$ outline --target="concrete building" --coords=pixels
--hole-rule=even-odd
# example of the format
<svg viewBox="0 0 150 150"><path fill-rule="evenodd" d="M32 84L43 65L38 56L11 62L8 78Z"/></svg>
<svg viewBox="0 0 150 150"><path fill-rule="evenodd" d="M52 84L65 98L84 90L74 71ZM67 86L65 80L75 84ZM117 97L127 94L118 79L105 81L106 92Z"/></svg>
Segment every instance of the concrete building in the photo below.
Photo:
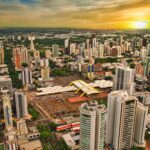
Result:
<svg viewBox="0 0 150 150"><path fill-rule="evenodd" d="M3 106L4 118L5 122L5 126L6 128L10 128L13 127L12 113L11 104L10 100L9 95L4 95L2 96Z"/></svg>
<svg viewBox="0 0 150 150"><path fill-rule="evenodd" d="M15 92L14 94L15 102L16 106L15 104L16 108L16 114L18 119L23 118L24 118L28 115L27 104L27 96L22 92Z"/></svg>
<svg viewBox="0 0 150 150"><path fill-rule="evenodd" d="M132 95L134 93L135 89L135 85L134 80L135 70L128 67L117 66L116 69L116 73L114 79L114 90L127 90L128 94Z"/></svg>
<svg viewBox="0 0 150 150"><path fill-rule="evenodd" d="M134 135L136 144L141 145L143 145L145 148L145 138L144 140L145 136L146 126L146 121L148 114L148 107L144 106L142 103L138 103L137 106L136 118L135 131L134 133L136 134Z"/></svg>
<svg viewBox="0 0 150 150"><path fill-rule="evenodd" d="M30 68L28 67L24 67L26 68L22 68L21 77L21 79L23 83L23 85L27 85L32 84L33 80L32 79L32 72Z"/></svg>
<svg viewBox="0 0 150 150"><path fill-rule="evenodd" d="M59 45L57 44L53 44L52 47L53 57L58 57L59 55Z"/></svg>
<svg viewBox="0 0 150 150"><path fill-rule="evenodd" d="M120 150L124 149L128 150L133 146L134 142L134 133L136 114L137 101L136 97L131 96L130 97L126 91L112 91L108 96L108 103L107 110L108 110L107 114L106 133L106 144L112 144L114 150Z"/></svg>
<svg viewBox="0 0 150 150"><path fill-rule="evenodd" d="M97 102L96 102L89 104L89 105L85 103L81 105L80 110L80 150L103 150L104 148L105 129L105 123L106 109L104 105L98 105Z"/></svg>

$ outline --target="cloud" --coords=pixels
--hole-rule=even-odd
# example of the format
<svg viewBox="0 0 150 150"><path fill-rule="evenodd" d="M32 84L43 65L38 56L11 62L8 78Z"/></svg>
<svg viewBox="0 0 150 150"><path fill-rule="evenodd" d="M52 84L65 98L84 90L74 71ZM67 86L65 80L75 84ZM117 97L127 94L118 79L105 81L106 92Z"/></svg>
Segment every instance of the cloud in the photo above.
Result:
<svg viewBox="0 0 150 150"><path fill-rule="evenodd" d="M116 28L120 29L125 28L129 28L129 23L135 20L150 20L149 13L150 15L150 1L148 0L91 0L0 0L0 26L3 27L61 27L69 27L82 28L107 29Z"/></svg>

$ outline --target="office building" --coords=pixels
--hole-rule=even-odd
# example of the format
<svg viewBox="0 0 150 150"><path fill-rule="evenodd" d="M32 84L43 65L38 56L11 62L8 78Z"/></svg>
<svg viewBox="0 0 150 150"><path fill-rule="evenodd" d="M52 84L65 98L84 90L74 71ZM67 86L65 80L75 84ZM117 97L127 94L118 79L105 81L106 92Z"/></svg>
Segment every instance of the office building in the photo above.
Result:
<svg viewBox="0 0 150 150"><path fill-rule="evenodd" d="M58 57L59 55L59 45L57 44L53 44L52 47L53 57Z"/></svg>
<svg viewBox="0 0 150 150"><path fill-rule="evenodd" d="M15 92L14 95L15 101L16 111L16 115L18 119L23 118L24 118L28 115L27 104L27 96L22 92Z"/></svg>
<svg viewBox="0 0 150 150"><path fill-rule="evenodd" d="M137 106L136 118L135 131L134 133L136 134L134 135L136 144L142 145L140 144L145 144L145 138L144 140L146 128L146 124L148 113L148 107L143 105L142 103L138 103Z"/></svg>
<svg viewBox="0 0 150 150"><path fill-rule="evenodd" d="M2 97L3 107L4 117L5 123L5 127L8 128L12 128L13 126L12 113L11 104L10 100L9 95L3 95Z"/></svg>
<svg viewBox="0 0 150 150"><path fill-rule="evenodd" d="M103 150L104 148L105 129L105 123L106 109L104 105L98 105L97 102L96 102L89 104L85 103L81 105L80 110L80 150Z"/></svg>
<svg viewBox="0 0 150 150"><path fill-rule="evenodd" d="M135 70L128 67L117 66L116 69L116 73L114 79L114 90L127 90L128 94L132 95L134 93L135 89L135 85L134 80Z"/></svg>
<svg viewBox="0 0 150 150"><path fill-rule="evenodd" d="M22 68L21 75L22 76L20 76L23 83L23 85L27 85L32 84L33 80L32 79L32 72L30 68L28 67L24 67L26 68Z"/></svg>
<svg viewBox="0 0 150 150"><path fill-rule="evenodd" d="M114 150L120 150L124 149L128 150L133 146L134 142L134 133L136 114L137 101L136 97L132 96L129 96L127 92L125 91L112 91L108 96L108 103L107 108L108 112L107 113L106 132L106 138L105 140L106 144L112 144Z"/></svg>

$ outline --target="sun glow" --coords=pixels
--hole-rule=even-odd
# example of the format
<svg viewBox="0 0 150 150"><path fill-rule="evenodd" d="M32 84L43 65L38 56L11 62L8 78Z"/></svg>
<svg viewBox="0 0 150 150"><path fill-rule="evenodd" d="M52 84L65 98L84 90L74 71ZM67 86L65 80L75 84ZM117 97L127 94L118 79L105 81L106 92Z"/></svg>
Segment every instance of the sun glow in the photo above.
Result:
<svg viewBox="0 0 150 150"><path fill-rule="evenodd" d="M134 22L134 28L139 29L146 29L148 25L147 22L141 21L136 21L138 22Z"/></svg>

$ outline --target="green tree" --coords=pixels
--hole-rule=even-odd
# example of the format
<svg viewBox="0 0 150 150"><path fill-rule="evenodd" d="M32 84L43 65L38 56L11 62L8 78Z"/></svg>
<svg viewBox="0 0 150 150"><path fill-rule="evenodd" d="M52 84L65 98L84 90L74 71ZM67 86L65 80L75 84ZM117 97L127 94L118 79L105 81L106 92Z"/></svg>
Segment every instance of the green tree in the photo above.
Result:
<svg viewBox="0 0 150 150"><path fill-rule="evenodd" d="M22 67L28 67L28 63L23 62L22 65Z"/></svg>

